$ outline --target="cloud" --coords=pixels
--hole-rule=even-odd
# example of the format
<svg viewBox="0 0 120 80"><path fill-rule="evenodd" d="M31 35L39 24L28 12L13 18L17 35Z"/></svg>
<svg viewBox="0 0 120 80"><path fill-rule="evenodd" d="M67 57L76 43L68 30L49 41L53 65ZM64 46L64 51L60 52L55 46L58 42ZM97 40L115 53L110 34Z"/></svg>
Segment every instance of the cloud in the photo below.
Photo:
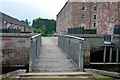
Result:
<svg viewBox="0 0 120 80"><path fill-rule="evenodd" d="M2 8L1 10L6 13L19 18L19 19L23 19L27 18L31 20L37 17L47 18L54 19L55 19L57 14L62 8L67 0L0 0L1 5L2 3Z"/></svg>

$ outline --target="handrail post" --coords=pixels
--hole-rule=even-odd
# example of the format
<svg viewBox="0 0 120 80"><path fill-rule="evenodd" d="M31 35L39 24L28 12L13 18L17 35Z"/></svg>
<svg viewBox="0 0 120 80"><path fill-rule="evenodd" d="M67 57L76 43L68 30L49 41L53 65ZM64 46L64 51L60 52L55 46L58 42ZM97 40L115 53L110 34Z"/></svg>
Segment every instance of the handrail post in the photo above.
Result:
<svg viewBox="0 0 120 80"><path fill-rule="evenodd" d="M34 51L32 50L33 48L32 49L33 45L33 38L31 38L30 48L29 61L29 72L33 71L32 70L33 59L32 61L33 58L32 58Z"/></svg>
<svg viewBox="0 0 120 80"><path fill-rule="evenodd" d="M70 38L67 39L69 39L68 42L69 40L68 45L68 52L69 50L68 54L70 57Z"/></svg>
<svg viewBox="0 0 120 80"><path fill-rule="evenodd" d="M116 54L116 62L118 65L119 59L119 47L117 47Z"/></svg>
<svg viewBox="0 0 120 80"><path fill-rule="evenodd" d="M104 64L106 61L106 47L105 45L104 50L103 61Z"/></svg>
<svg viewBox="0 0 120 80"><path fill-rule="evenodd" d="M83 71L83 63L84 65L83 60L83 41L80 41L79 47L80 51L79 49L80 53L79 51L79 67L80 71L84 72Z"/></svg>
<svg viewBox="0 0 120 80"><path fill-rule="evenodd" d="M38 56L40 52L41 40L41 36L40 38L41 34L37 34L37 35L31 37L30 49L29 60L29 72L33 72L32 71L34 67L35 59L37 59Z"/></svg>

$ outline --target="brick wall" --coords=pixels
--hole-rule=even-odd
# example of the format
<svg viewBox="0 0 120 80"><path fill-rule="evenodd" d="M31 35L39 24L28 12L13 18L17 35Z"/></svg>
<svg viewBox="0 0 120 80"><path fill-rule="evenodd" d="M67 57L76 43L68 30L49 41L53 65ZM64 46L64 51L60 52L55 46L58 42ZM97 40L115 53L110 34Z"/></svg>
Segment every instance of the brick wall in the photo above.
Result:
<svg viewBox="0 0 120 80"><path fill-rule="evenodd" d="M29 34L23 34L25 35L21 34L17 34L13 33L15 34L9 33L8 34L2 33L2 38L0 35L0 40L2 40L2 62L3 66L18 65L28 65L29 64L28 61L29 63L29 59L30 45L30 39L31 35Z"/></svg>
<svg viewBox="0 0 120 80"><path fill-rule="evenodd" d="M120 2L96 2L98 3L90 2L67 2L65 5L58 14L57 17L56 21L57 23L57 32L59 32L63 31L68 32L68 28L79 27L84 25L85 29L97 29L97 33L100 34L113 34L114 26L119 24L120 26ZM85 8L85 10L82 10L83 5ZM84 19L81 18L82 15L84 15ZM96 19L94 19L94 15L96 15ZM96 6L96 11L95 9Z"/></svg>
<svg viewBox="0 0 120 80"><path fill-rule="evenodd" d="M97 33L100 34L113 34L114 26L120 24L119 20L120 18L119 19L120 9L120 5L119 7L120 3L120 2L110 2L112 3L108 2L100 2L98 5L97 10L98 8L97 17L98 17L97 20L98 24L96 25L98 26L97 29Z"/></svg>
<svg viewBox="0 0 120 80"><path fill-rule="evenodd" d="M93 18L94 14L96 14L96 10L95 12L94 8L96 4L97 3L89 2L84 2L86 3L80 2L67 2L65 5L57 15L57 17L56 21L57 19L56 23L57 21L56 27L57 25L57 30L55 31L60 32L62 31L67 33L68 32L68 28L79 27L84 25L85 29L94 29L93 25L94 25L95 22L96 24L96 19ZM85 9L83 11L82 8L84 5ZM82 15L84 15L84 19L81 18Z"/></svg>
<svg viewBox="0 0 120 80"><path fill-rule="evenodd" d="M69 3L67 2L63 8L60 12L61 13L58 13L57 17L56 21L57 19L56 24L56 26L57 30L55 31L60 32L67 32L68 28L71 28L69 27L73 26L72 16L73 18L72 13L72 9L73 11L72 7L72 3L71 2Z"/></svg>

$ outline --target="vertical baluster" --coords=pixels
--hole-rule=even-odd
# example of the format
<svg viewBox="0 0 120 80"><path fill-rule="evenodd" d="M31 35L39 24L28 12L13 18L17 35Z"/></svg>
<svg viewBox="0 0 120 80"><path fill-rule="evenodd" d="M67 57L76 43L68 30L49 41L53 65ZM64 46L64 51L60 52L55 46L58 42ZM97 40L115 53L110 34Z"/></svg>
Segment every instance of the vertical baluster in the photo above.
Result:
<svg viewBox="0 0 120 80"><path fill-rule="evenodd" d="M119 47L117 47L116 52L116 63L118 63L119 59Z"/></svg>
<svg viewBox="0 0 120 80"><path fill-rule="evenodd" d="M110 47L110 56L109 61L112 62L112 47Z"/></svg>
<svg viewBox="0 0 120 80"><path fill-rule="evenodd" d="M106 61L106 47L105 45L104 50L103 61L104 64Z"/></svg>

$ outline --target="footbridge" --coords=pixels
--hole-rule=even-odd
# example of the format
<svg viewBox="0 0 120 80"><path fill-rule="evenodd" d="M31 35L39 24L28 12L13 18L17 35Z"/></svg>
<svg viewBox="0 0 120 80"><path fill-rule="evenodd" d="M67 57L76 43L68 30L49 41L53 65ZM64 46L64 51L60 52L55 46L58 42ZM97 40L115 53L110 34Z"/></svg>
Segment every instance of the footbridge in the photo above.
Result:
<svg viewBox="0 0 120 80"><path fill-rule="evenodd" d="M82 48L83 46L84 38L81 38L68 35L60 35L57 37L41 37L40 34L39 34L32 37L31 38L31 45L30 54L29 69L29 73L28 73L21 75L21 76L20 80L28 80L26 79L33 80L37 80L35 79L42 80L49 80L47 79L53 80L57 78L59 80L67 80L72 79L70 80L86 79L84 80L88 79L89 80L89 79L93 80L93 78L92 74L91 74L84 72L83 63L83 52Z"/></svg>

